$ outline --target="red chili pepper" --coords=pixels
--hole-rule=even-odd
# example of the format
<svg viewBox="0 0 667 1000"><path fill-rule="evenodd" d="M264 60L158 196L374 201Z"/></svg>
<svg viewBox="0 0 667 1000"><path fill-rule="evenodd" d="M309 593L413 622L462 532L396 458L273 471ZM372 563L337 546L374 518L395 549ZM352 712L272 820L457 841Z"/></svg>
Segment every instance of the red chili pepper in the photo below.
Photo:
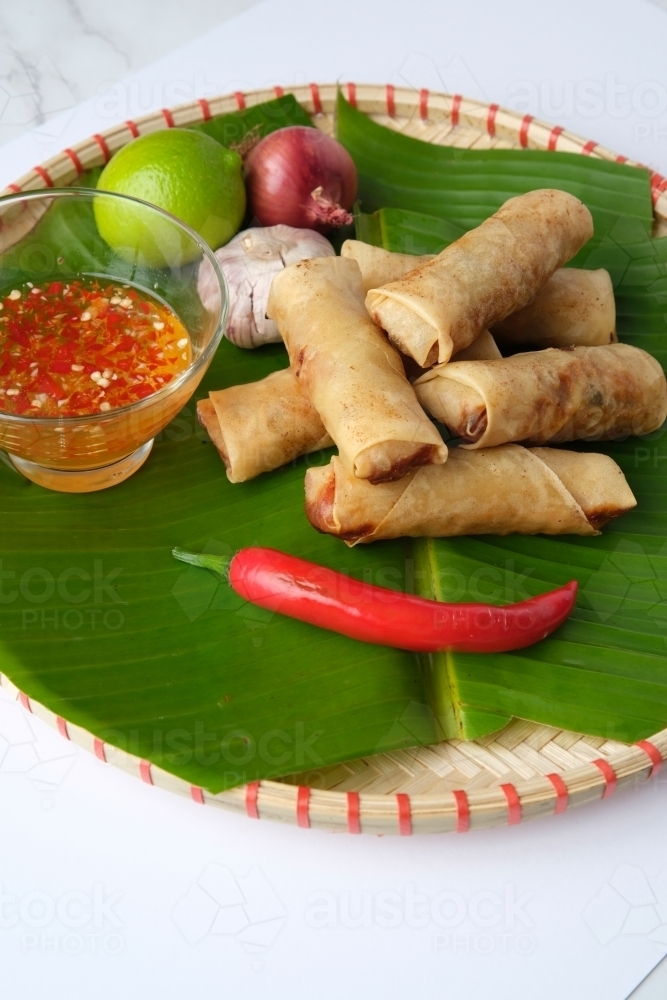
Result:
<svg viewBox="0 0 667 1000"><path fill-rule="evenodd" d="M239 551L230 559L208 554L195 555L179 549L172 550L175 559L209 569L223 577L242 598L264 608L367 642L423 653L445 650L465 652L501 652L523 648L543 639L564 622L574 608L578 584L575 580L562 587L519 603L501 607L482 604L452 604L430 600L365 583L323 567L269 548L251 547Z"/></svg>
<svg viewBox="0 0 667 1000"><path fill-rule="evenodd" d="M49 363L50 371L59 374L67 374L71 373L71 362L63 360L55 359Z"/></svg>

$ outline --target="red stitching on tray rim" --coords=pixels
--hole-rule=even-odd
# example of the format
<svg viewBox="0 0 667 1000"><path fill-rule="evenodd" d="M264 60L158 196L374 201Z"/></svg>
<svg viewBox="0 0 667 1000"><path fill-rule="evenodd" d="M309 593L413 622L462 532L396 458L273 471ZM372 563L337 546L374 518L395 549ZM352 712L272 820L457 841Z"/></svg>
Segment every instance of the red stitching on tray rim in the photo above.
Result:
<svg viewBox="0 0 667 1000"><path fill-rule="evenodd" d="M500 787L504 793L507 800L508 810L508 825L515 825L521 822L521 804L519 796L515 787L512 783L500 784Z"/></svg>
<svg viewBox="0 0 667 1000"><path fill-rule="evenodd" d="M639 740L636 744L649 758L653 765L649 773L649 777L654 776L660 769L664 762L662 755L656 746L647 740Z"/></svg>
<svg viewBox="0 0 667 1000"><path fill-rule="evenodd" d="M457 810L457 814L456 833L462 833L468 832L470 828L470 810L468 797L464 789L453 790L453 795L455 799Z"/></svg>
<svg viewBox="0 0 667 1000"><path fill-rule="evenodd" d="M56 716L56 722L59 733L66 739L70 740L67 723L65 719L60 716Z"/></svg>
<svg viewBox="0 0 667 1000"><path fill-rule="evenodd" d="M667 179L657 172L653 172L650 176L651 189L654 203L655 203L661 194L667 187Z"/></svg>
<svg viewBox="0 0 667 1000"><path fill-rule="evenodd" d="M520 144L523 148L527 148L528 144L528 134L530 123L534 120L534 116L526 114L522 120L519 135Z"/></svg>
<svg viewBox="0 0 667 1000"><path fill-rule="evenodd" d="M140 774L141 780L148 784L152 785L153 783L151 771L151 763L146 760L140 760Z"/></svg>
<svg viewBox="0 0 667 1000"><path fill-rule="evenodd" d="M198 103L202 112L203 120L207 121L211 119L212 115L209 103L205 98L199 98Z"/></svg>
<svg viewBox="0 0 667 1000"><path fill-rule="evenodd" d="M111 154L108 145L106 141L102 135L96 133L91 137L96 141L102 152L104 158L104 162L107 163L111 158Z"/></svg>
<svg viewBox="0 0 667 1000"><path fill-rule="evenodd" d="M402 836L408 836L412 834L412 822L410 798L407 793L396 793L397 808L398 812L399 834Z"/></svg>
<svg viewBox="0 0 667 1000"><path fill-rule="evenodd" d="M601 758L591 761L601 772L605 780L605 788L602 797L603 799L609 797L615 790L617 781L617 777L614 770L607 760Z"/></svg>
<svg viewBox="0 0 667 1000"><path fill-rule="evenodd" d="M297 825L302 828L310 828L309 810L310 794L310 788L307 786L298 786L296 805L296 809Z"/></svg>
<svg viewBox="0 0 667 1000"><path fill-rule="evenodd" d="M136 124L133 120L126 120L125 124L132 135L135 138L139 136L139 130Z"/></svg>
<svg viewBox="0 0 667 1000"><path fill-rule="evenodd" d="M395 117L395 89L393 84L386 84L386 94L387 112L390 117Z"/></svg>
<svg viewBox="0 0 667 1000"><path fill-rule="evenodd" d="M203 792L201 788L197 786L191 785L190 790L193 801L199 804L205 804L204 801Z"/></svg>
<svg viewBox="0 0 667 1000"><path fill-rule="evenodd" d="M591 140L589 140L583 147L581 151L583 155L590 155L596 147L597 143Z"/></svg>
<svg viewBox="0 0 667 1000"><path fill-rule="evenodd" d="M53 187L54 185L53 181L46 169L41 166L34 166L34 172L38 174L44 181L47 187Z"/></svg>
<svg viewBox="0 0 667 1000"><path fill-rule="evenodd" d="M347 84L348 96L348 100L351 105L356 108L357 107L356 92L356 84L352 82Z"/></svg>
<svg viewBox="0 0 667 1000"><path fill-rule="evenodd" d="M622 164L627 162L628 161L628 157L621 154L621 155L616 156L616 162L620 163Z"/></svg>
<svg viewBox="0 0 667 1000"><path fill-rule="evenodd" d="M355 792L347 792L347 824L348 832L352 834L361 834L360 815L360 800L359 793Z"/></svg>
<svg viewBox="0 0 667 1000"><path fill-rule="evenodd" d="M244 110L246 106L246 101L245 96L242 91L237 91L233 93L237 103L237 105L239 110Z"/></svg>
<svg viewBox="0 0 667 1000"><path fill-rule="evenodd" d="M499 104L491 104L488 109L487 120L487 131L490 136L494 137L496 133L495 123L496 115L499 109Z"/></svg>
<svg viewBox="0 0 667 1000"><path fill-rule="evenodd" d="M106 757L104 746L104 742L98 738L94 738L94 752L96 757L100 760L105 763L107 762Z"/></svg>
<svg viewBox="0 0 667 1000"><path fill-rule="evenodd" d="M274 91L276 98L280 98L284 95L284 91L282 87L278 85L274 87Z"/></svg>
<svg viewBox="0 0 667 1000"><path fill-rule="evenodd" d="M556 792L556 803L554 811L554 815L563 813L568 808L569 794L567 787L561 776L556 773L550 773L545 776L552 784Z"/></svg>
<svg viewBox="0 0 667 1000"><path fill-rule="evenodd" d="M420 117L422 120L426 120L428 116L428 104L429 90L425 88L420 89L419 108Z"/></svg>
<svg viewBox="0 0 667 1000"><path fill-rule="evenodd" d="M21 193L22 191L21 187L13 183L7 185L8 189L14 192L15 193Z"/></svg>
<svg viewBox="0 0 667 1000"><path fill-rule="evenodd" d="M459 123L459 115L462 98L462 94L455 94L453 97L451 112L451 122L452 126L457 126Z"/></svg>
<svg viewBox="0 0 667 1000"><path fill-rule="evenodd" d="M20 702L24 709L32 713L32 709L29 698L23 692L19 692L18 697Z"/></svg>
<svg viewBox="0 0 667 1000"><path fill-rule="evenodd" d="M321 114L323 110L318 85L315 83L310 83L309 86L313 103L314 109L314 114Z"/></svg>
<svg viewBox="0 0 667 1000"><path fill-rule="evenodd" d="M548 145L548 151L555 151L557 147L558 138L564 132L564 127L560 126L555 126L551 131L549 136Z"/></svg>
<svg viewBox="0 0 667 1000"><path fill-rule="evenodd" d="M70 148L66 148L63 152L69 157L75 168L78 177L84 172L84 169L80 159L77 154L74 150Z"/></svg>
<svg viewBox="0 0 667 1000"><path fill-rule="evenodd" d="M247 783L245 795L245 806L248 817L255 819L259 819L258 804L258 795L260 783L259 781Z"/></svg>
<svg viewBox="0 0 667 1000"><path fill-rule="evenodd" d="M171 128L175 125L172 113L168 108L162 108L161 113L165 120L167 127Z"/></svg>

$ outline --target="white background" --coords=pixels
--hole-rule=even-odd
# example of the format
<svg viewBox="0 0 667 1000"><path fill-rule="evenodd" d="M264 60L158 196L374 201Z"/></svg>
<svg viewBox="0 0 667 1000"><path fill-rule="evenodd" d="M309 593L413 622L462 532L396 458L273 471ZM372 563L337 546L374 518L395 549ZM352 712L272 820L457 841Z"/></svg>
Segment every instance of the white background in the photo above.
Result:
<svg viewBox="0 0 667 1000"><path fill-rule="evenodd" d="M409 838L338 836L250 821L152 789L78 751L4 698L0 700L0 950L4 994L24 1000L134 997L332 997L515 998L624 1000L667 951L667 776L594 806L534 824L460 836ZM0 0L0 186L76 140L127 117L201 96L268 84L352 79L458 91L544 117L667 173L667 13L644 0L511 0L492 2L341 0L335 5L307 0L268 0L262 3L97 2ZM664 997L665 987L655 977L640 997ZM146 64L200 32L207 34L151 65ZM248 7L246 13L215 28L225 15Z"/></svg>

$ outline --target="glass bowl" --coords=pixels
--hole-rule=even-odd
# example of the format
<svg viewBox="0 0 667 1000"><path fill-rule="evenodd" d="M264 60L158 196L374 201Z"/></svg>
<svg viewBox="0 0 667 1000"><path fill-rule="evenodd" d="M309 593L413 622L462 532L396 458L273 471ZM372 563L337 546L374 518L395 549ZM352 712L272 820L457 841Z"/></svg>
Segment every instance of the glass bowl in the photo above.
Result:
<svg viewBox="0 0 667 1000"><path fill-rule="evenodd" d="M40 190L0 198L0 299L20 284L32 283L38 288L48 282L94 279L135 289L172 310L186 329L191 341L191 359L188 367L162 388L146 398L121 407L84 416L43 417L0 412L0 448L6 452L14 466L28 478L48 488L66 492L90 492L120 483L141 466L150 453L154 436L166 426L192 396L211 361L223 335L228 311L228 294L225 278L210 247L189 227L165 211L135 198L86 188ZM147 238L141 240L149 256L132 246L110 248L98 233L94 214L99 207L133 219L135 238L138 223ZM201 301L197 286L197 275L203 261L215 288Z"/></svg>

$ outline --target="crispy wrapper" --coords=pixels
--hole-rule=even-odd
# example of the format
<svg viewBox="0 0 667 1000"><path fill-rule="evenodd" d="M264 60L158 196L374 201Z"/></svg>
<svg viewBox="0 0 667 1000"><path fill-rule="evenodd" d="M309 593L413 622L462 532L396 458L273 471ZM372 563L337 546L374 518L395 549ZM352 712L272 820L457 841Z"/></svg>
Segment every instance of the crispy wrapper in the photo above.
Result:
<svg viewBox="0 0 667 1000"><path fill-rule="evenodd" d="M452 357L452 361L482 361L498 360L503 357L492 334L487 330L483 330L475 340L467 347L458 352Z"/></svg>
<svg viewBox="0 0 667 1000"><path fill-rule="evenodd" d="M328 466L308 469L305 482L305 509L309 521L317 530L343 538L350 545L403 536L439 537L478 534L560 534L595 535L603 524L637 505L619 466L607 455L578 453L546 448L528 449L512 444L470 452L451 448L447 464L417 469L400 481L375 487L351 477L335 455Z"/></svg>
<svg viewBox="0 0 667 1000"><path fill-rule="evenodd" d="M405 375L401 359L365 311L360 269L354 260L332 257L304 261L290 266L273 278L267 314L276 322L288 350L292 371L309 396L324 426L338 448L342 461L353 476L375 483L398 479L413 467L444 463L448 451L437 431L423 411Z"/></svg>
<svg viewBox="0 0 667 1000"><path fill-rule="evenodd" d="M577 440L617 440L651 433L662 425L667 415L667 383L659 362L642 350L626 344L614 344L596 347L579 347L563 350L551 348L490 361L457 361L431 369L415 382L415 390L424 408L444 424L470 448L484 448L509 442L554 443Z"/></svg>
<svg viewBox="0 0 667 1000"><path fill-rule="evenodd" d="M199 401L197 408L199 421L206 429L225 464L229 482L238 483L279 467L307 453L328 447L333 443L304 389L294 377L289 368L270 375L260 381L211 392L208 399Z"/></svg>
<svg viewBox="0 0 667 1000"><path fill-rule="evenodd" d="M505 345L528 345L536 347L599 346L616 342L616 312L613 288L609 273L605 269L587 270L568 268L558 270L528 305L493 326L493 335Z"/></svg>
<svg viewBox="0 0 667 1000"><path fill-rule="evenodd" d="M573 257L593 233L592 218L587 208L575 197L559 190L546 189L534 191L508 200L496 214L404 277L368 292L366 302L369 313L399 349L424 367L449 361L453 353L469 345L482 331L527 305L557 269Z"/></svg>
<svg viewBox="0 0 667 1000"><path fill-rule="evenodd" d="M289 367L260 381L211 392L208 399L200 400L197 405L198 420L207 431L225 464L230 482L241 482L281 466L301 456L334 445L307 393ZM478 339L456 358L489 359L501 356L491 335L485 330Z"/></svg>
<svg viewBox="0 0 667 1000"><path fill-rule="evenodd" d="M364 293L401 278L422 264L433 259L435 255L431 254L422 256L393 252L358 240L350 239L343 242L340 253L341 257L353 259L358 263L361 271Z"/></svg>
<svg viewBox="0 0 667 1000"><path fill-rule="evenodd" d="M603 269L589 271L574 268L558 269L528 304L494 325L492 332L495 338L508 345L527 345L533 347L565 347L574 345L593 346L616 342L616 313L613 287L609 273ZM392 252L355 240L347 240L342 244L341 255L357 260L362 272L362 283L366 292L402 278L423 263L433 259L434 255L417 256Z"/></svg>

